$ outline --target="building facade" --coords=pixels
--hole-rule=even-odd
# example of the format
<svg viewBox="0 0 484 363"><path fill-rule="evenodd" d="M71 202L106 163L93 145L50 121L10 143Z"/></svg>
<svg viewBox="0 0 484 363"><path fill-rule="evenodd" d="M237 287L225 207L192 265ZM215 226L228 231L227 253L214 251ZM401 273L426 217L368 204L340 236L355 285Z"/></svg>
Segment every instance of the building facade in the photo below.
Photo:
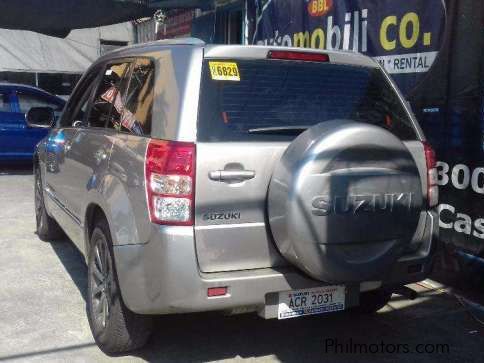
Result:
<svg viewBox="0 0 484 363"><path fill-rule="evenodd" d="M247 2L242 0L217 0L213 8L208 10L194 9L176 9L168 10L155 14L155 17L135 22L136 34L136 38L138 43L160 39L167 39L185 37L194 37L202 39L208 43L229 44L248 44L248 27L246 18L247 14Z"/></svg>

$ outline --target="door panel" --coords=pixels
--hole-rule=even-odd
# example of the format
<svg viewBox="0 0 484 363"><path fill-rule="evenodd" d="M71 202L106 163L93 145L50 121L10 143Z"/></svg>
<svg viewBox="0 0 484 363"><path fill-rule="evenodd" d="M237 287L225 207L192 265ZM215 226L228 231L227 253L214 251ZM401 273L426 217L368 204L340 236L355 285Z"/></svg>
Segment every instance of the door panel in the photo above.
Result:
<svg viewBox="0 0 484 363"><path fill-rule="evenodd" d="M12 113L12 119L14 122L11 129L11 145L12 149L19 155L23 155L30 158L33 154L34 149L36 145L42 138L46 136L50 129L46 128L31 127L27 126L24 113Z"/></svg>
<svg viewBox="0 0 484 363"><path fill-rule="evenodd" d="M13 96L14 106L15 111L14 116L20 126L18 130L17 147L19 148L19 152L25 155L32 155L36 145L41 139L47 135L49 129L45 128L30 127L26 124L25 117L26 113L33 107L51 107L57 117L63 106L59 103L53 101L50 97L24 90L21 91L17 91Z"/></svg>
<svg viewBox="0 0 484 363"><path fill-rule="evenodd" d="M58 201L65 205L66 201L64 187L65 182L64 178L65 168L65 156L68 151L69 147L77 132L77 128L60 128L52 131L47 141L45 150L46 152L46 184L53 194L54 194Z"/></svg>
<svg viewBox="0 0 484 363"><path fill-rule="evenodd" d="M6 90L0 90L0 157L7 157L13 153L12 146L12 129L11 131L12 124L15 124L15 120L12 113L12 96L10 91Z"/></svg>
<svg viewBox="0 0 484 363"><path fill-rule="evenodd" d="M0 123L0 155L5 158L17 159L22 158L29 159L32 157L34 148L38 141L47 135L49 129L37 128L31 128L27 126L25 119L25 114L19 111L16 102L16 98L15 94L10 92L0 93L1 100Z"/></svg>
<svg viewBox="0 0 484 363"><path fill-rule="evenodd" d="M112 138L108 130L94 128L90 129L84 128L79 128L76 133L67 146L64 163L64 169L62 173L63 182L61 187L61 191L65 198L67 207L74 216L83 221L86 196L89 191L96 188L104 175L107 171L108 166L108 162L112 147Z"/></svg>
<svg viewBox="0 0 484 363"><path fill-rule="evenodd" d="M47 193L50 197L47 206L49 210L67 234L80 250L84 251L84 241L80 203L85 197L81 192L86 189L87 184L86 179L90 173L89 165L81 165L85 160L93 157L92 152L96 152L97 139L92 146L86 138L88 131L85 127L90 102L97 84L96 79L100 76L101 68L94 68L81 79L66 105L59 124L59 128L52 130L47 141L45 157L46 173L45 179ZM86 145L93 148L87 150L91 155L83 156L83 149ZM84 188L79 189L80 185Z"/></svg>
<svg viewBox="0 0 484 363"><path fill-rule="evenodd" d="M45 186L48 197L46 200L48 210L52 213L54 217L70 238L74 241L79 241L81 234L80 222L77 217L73 215L68 207L67 199L67 195L72 188L70 184L71 182L70 174L66 168L66 155L69 151L70 145L77 133L78 129L69 127L53 130L50 134L45 147Z"/></svg>
<svg viewBox="0 0 484 363"><path fill-rule="evenodd" d="M15 157L21 155L24 149L23 145L24 141L22 137L26 127L25 123L20 122L18 118L18 114L11 112L0 112L0 154L5 157Z"/></svg>
<svg viewBox="0 0 484 363"><path fill-rule="evenodd" d="M197 254L200 267L203 272L210 272L261 268L281 265L285 264L272 241L266 218L266 198L268 186L274 165L287 147L288 143L197 143L197 169L195 199L195 230Z"/></svg>
<svg viewBox="0 0 484 363"><path fill-rule="evenodd" d="M48 191L55 204L63 210L62 215L58 217L62 226L71 226L73 222L77 227L66 231L71 239L83 250L83 241L81 223L84 218L83 214L86 207L86 196L89 190L97 188L108 168L108 162L112 147L111 131L103 129L70 128L58 129L49 139L46 148L46 184Z"/></svg>
<svg viewBox="0 0 484 363"><path fill-rule="evenodd" d="M60 129L58 134L62 140L61 145L53 155L52 171L50 179L55 196L64 206L65 213L68 218L80 227L70 235L71 239L78 245L79 249L84 250L84 241L82 224L86 207L86 202L89 191L97 189L108 171L110 157L115 130L106 128L108 121L112 114L113 104L122 85L121 81L129 69L129 63L124 62L111 65L106 68L100 68L94 69L81 80L80 87L75 89L73 97L68 103L60 123L66 127Z"/></svg>

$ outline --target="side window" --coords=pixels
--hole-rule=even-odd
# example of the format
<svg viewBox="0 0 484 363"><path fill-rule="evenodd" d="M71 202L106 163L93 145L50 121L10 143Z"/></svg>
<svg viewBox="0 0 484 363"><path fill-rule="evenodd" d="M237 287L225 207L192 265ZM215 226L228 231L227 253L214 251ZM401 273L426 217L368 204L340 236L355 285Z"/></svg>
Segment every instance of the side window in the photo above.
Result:
<svg viewBox="0 0 484 363"><path fill-rule="evenodd" d="M85 116L93 89L96 85L96 80L98 77L100 70L98 69L94 69L82 79L80 84L76 88L70 98L65 107L65 109L60 122L60 127L69 127L74 126L78 127L85 124Z"/></svg>
<svg viewBox="0 0 484 363"><path fill-rule="evenodd" d="M0 112L11 112L10 100L9 93L1 93L0 91Z"/></svg>
<svg viewBox="0 0 484 363"><path fill-rule="evenodd" d="M121 116L121 130L142 136L149 136L151 132L151 128L152 110L154 94L154 76L155 72L153 62L148 59L138 59L135 64L126 94L125 104Z"/></svg>
<svg viewBox="0 0 484 363"><path fill-rule="evenodd" d="M111 127L118 128L121 123L120 116L124 107L123 105L125 92L130 73L131 63L126 62L109 65L105 71L100 84L96 92L88 118L88 127Z"/></svg>
<svg viewBox="0 0 484 363"><path fill-rule="evenodd" d="M17 94L20 111L22 113L26 113L33 107L51 107L54 111L59 111L63 108L60 105L51 101L47 98L39 95L19 92Z"/></svg>
<svg viewBox="0 0 484 363"><path fill-rule="evenodd" d="M85 120L85 116L89 104L90 96L93 90L94 84L91 84L86 90L83 94L79 104L75 112L74 116L72 120L72 125L77 126L85 125L84 124Z"/></svg>

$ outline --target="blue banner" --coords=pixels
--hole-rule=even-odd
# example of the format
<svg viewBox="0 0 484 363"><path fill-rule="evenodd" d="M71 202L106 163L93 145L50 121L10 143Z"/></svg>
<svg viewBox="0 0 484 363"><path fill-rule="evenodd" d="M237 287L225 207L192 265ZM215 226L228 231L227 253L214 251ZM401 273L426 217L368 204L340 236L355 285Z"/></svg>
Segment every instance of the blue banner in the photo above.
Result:
<svg viewBox="0 0 484 363"><path fill-rule="evenodd" d="M437 58L443 42L446 19L446 9L443 0L409 0L403 1L391 0L256 0L256 14L254 34L251 40L253 44L276 45L340 50L360 52L374 58L391 74L403 92L408 95L430 69Z"/></svg>

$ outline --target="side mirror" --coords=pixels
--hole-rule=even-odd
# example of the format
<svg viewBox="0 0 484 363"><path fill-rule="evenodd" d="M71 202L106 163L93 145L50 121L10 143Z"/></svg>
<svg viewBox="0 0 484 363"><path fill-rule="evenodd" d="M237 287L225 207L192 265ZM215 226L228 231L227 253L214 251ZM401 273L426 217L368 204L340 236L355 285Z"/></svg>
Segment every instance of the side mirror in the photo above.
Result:
<svg viewBox="0 0 484 363"><path fill-rule="evenodd" d="M49 107L33 107L26 113L26 122L29 127L46 128L50 128L54 126L55 122L54 110Z"/></svg>

